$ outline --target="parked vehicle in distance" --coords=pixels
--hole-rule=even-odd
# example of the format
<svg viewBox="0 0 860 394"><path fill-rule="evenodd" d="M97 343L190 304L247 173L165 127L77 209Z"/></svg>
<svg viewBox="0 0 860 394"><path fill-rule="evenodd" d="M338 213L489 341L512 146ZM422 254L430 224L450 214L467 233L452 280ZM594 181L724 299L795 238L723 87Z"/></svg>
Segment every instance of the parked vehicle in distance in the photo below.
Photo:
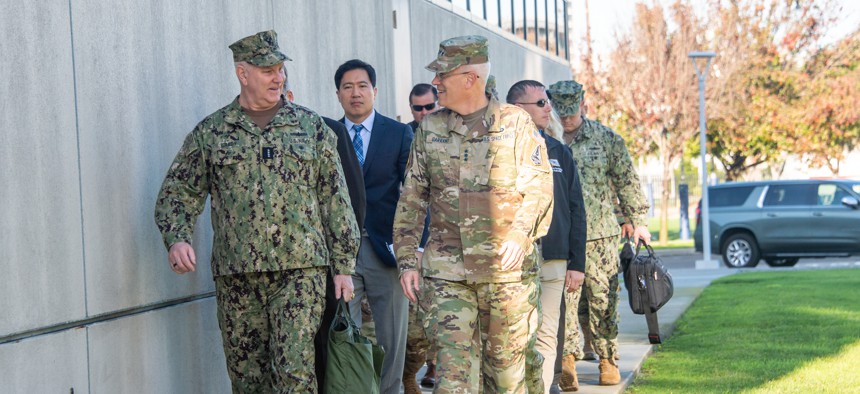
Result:
<svg viewBox="0 0 860 394"><path fill-rule="evenodd" d="M732 268L755 267L761 258L774 267L793 266L802 258L841 257L860 254L860 181L850 180L796 180L784 181L732 182L708 187L711 246L712 253L721 254L725 265ZM697 251L703 251L700 201L696 209L696 228L694 232L694 244Z"/></svg>

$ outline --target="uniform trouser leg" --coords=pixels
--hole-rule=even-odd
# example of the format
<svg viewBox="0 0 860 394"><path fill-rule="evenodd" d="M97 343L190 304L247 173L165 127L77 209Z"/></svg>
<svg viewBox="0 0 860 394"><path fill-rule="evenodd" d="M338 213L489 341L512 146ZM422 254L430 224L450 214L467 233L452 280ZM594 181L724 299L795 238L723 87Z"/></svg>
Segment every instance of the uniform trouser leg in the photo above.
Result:
<svg viewBox="0 0 860 394"><path fill-rule="evenodd" d="M537 323L538 285L535 277L520 282L481 284L469 284L433 278L426 278L424 283L430 285L433 292L429 318L436 335L437 355L437 381L434 393L481 393L480 381L484 393L525 393L525 367L530 335Z"/></svg>
<svg viewBox="0 0 860 394"><path fill-rule="evenodd" d="M423 285L427 287L430 300L428 311L429 326L427 332L434 334L437 348L437 375L434 393L479 393L480 357L480 333L478 329L478 310L477 293L473 285L434 278L424 278Z"/></svg>
<svg viewBox="0 0 860 394"><path fill-rule="evenodd" d="M436 363L437 355L436 334L436 328L431 322L431 318L436 312L433 302L433 287L430 278L422 278L422 283L419 291L417 295L418 303L416 310L416 319L420 322L423 334L427 342L426 361L432 363Z"/></svg>
<svg viewBox="0 0 860 394"><path fill-rule="evenodd" d="M544 355L537 349L539 332L542 326L543 304L538 301L536 312L537 319L536 324L530 326L529 338L527 346L525 380L527 393L540 393L549 392L552 382L546 382L543 377L543 368L547 365ZM538 290L539 294L543 294L543 287L542 281L538 281Z"/></svg>
<svg viewBox="0 0 860 394"><path fill-rule="evenodd" d="M436 347L433 342L433 335L427 333L427 312L430 302L429 293L425 294L418 294L418 304L409 304L409 326L406 338L406 364L403 371L410 371L413 369L417 372L425 362L436 363ZM423 293L428 288L422 284L420 289Z"/></svg>
<svg viewBox="0 0 860 394"><path fill-rule="evenodd" d="M336 313L337 303L335 296L333 277L331 273L327 269L326 278L326 291L324 311L322 317L320 328L314 338L315 360L315 371L317 378L319 392L321 393L325 383L325 374L327 359L327 344L329 336L329 329Z"/></svg>
<svg viewBox="0 0 860 394"><path fill-rule="evenodd" d="M325 286L325 270L321 267L273 272L241 274L216 277L215 282L218 317L228 369L234 393L317 393L317 385L314 369L314 353L313 338L317 331L323 310Z"/></svg>
<svg viewBox="0 0 860 394"><path fill-rule="evenodd" d="M540 371L544 392L549 393L554 377L557 352L560 313L564 289L565 276L555 277L540 280L540 292L541 322L537 331L535 350L543 356L543 366ZM529 368L537 368L530 363ZM530 391L539 392L535 389Z"/></svg>
<svg viewBox="0 0 860 394"><path fill-rule="evenodd" d="M578 317L578 323L582 337L583 346L577 348L577 358L580 359L584 358L586 350L593 352L592 346L593 338L589 324L590 316L588 308L588 299L587 294L580 294Z"/></svg>
<svg viewBox="0 0 860 394"><path fill-rule="evenodd" d="M404 366L404 385L406 379L416 380L415 375L423 365L426 359L427 350L429 347L429 343L425 337L422 323L415 314L420 307L416 304L409 304L409 317Z"/></svg>
<svg viewBox="0 0 860 394"><path fill-rule="evenodd" d="M399 278L399 272L397 268L388 266L376 255L367 237L363 235L360 248L356 268L356 273L353 277L355 288L355 299L350 302L350 315L357 322L361 322L360 298L366 293L372 311L377 341L385 350L385 354L380 385L380 392L384 394L400 392L404 365L408 319L408 300L403 293Z"/></svg>
<svg viewBox="0 0 860 394"><path fill-rule="evenodd" d="M618 314L618 272L619 260L617 246L619 240L618 236L614 236L586 242L586 271L584 284L580 292L568 293L565 299L566 305L564 355L573 354L580 341L579 333L576 326L578 318L576 314L578 310L579 299L581 295L587 299L589 314L589 324L593 337L593 348L600 358L613 360L617 352Z"/></svg>
<svg viewBox="0 0 860 394"><path fill-rule="evenodd" d="M539 278L535 276L519 282L482 284L478 286L478 305L481 336L483 343L483 357L482 364L484 393L526 393L526 362L530 354L539 356L534 350L534 338L540 323L539 293ZM532 360L540 370L542 366L542 357L537 357ZM542 392L543 386L535 388Z"/></svg>

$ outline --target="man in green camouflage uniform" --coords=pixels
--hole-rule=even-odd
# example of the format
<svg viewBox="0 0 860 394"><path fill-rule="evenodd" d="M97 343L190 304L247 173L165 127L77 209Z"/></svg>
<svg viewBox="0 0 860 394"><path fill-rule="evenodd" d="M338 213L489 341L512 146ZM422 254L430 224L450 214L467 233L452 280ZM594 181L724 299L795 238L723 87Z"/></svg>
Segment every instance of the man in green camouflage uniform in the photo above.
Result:
<svg viewBox="0 0 860 394"><path fill-rule="evenodd" d="M650 242L650 236L645 218L648 207L623 139L607 127L596 121L585 118L582 114L582 102L584 93L580 84L573 80L557 82L549 87L554 107L561 117L564 128L564 141L571 149L579 171L587 218L586 268L584 284L581 291L566 297L565 336L560 387L563 391L575 383L575 359L574 352L579 343L577 315L580 294L587 299L589 314L589 326L593 335L593 347L600 359L600 385L612 385L620 383L620 376L615 358L617 347L618 270L619 266L618 246L621 230L613 210L617 200L623 215L633 221L632 238Z"/></svg>
<svg viewBox="0 0 860 394"><path fill-rule="evenodd" d="M212 260L219 325L234 393L316 392L313 339L320 323L325 297L325 274L331 261L336 297L352 298L352 282L359 235L336 148L336 136L315 112L289 102L280 95L285 76L283 62L290 59L280 51L274 30L246 37L230 45L241 89L236 100L202 120L187 136L165 178L156 203L155 218L169 252L168 259L174 272L181 274L195 270L196 256L191 245L193 226L210 195L214 242Z"/></svg>
<svg viewBox="0 0 860 394"><path fill-rule="evenodd" d="M552 202L552 175L544 141L525 110L486 97L485 88L490 69L486 37L466 36L442 41L437 59L426 67L437 74L432 83L438 87L439 102L445 109L426 116L416 131L403 192L395 217L394 238L404 292L413 303L424 285L431 294L429 311L430 331L435 333L437 348L437 393L525 393L525 366L530 328L538 323L538 275L540 258L533 242L548 232ZM420 265L415 255L428 206L431 212L430 233Z"/></svg>

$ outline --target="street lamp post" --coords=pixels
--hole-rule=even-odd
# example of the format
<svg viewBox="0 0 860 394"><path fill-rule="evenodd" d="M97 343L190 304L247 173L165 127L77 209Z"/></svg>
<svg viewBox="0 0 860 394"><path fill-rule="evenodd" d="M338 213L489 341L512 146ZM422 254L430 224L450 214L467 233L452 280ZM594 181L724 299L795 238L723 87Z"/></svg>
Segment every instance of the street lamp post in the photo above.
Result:
<svg viewBox="0 0 860 394"><path fill-rule="evenodd" d="M699 97L700 148L701 162L701 187L702 191L701 206L702 243L703 249L703 259L696 261L695 265L697 269L712 269L719 268L719 263L711 259L711 243L709 213L708 184L708 173L706 163L706 143L705 92L705 79L712 60L717 55L713 52L699 52L695 51L688 54L694 65L698 79ZM705 65L701 70L697 59L706 59Z"/></svg>

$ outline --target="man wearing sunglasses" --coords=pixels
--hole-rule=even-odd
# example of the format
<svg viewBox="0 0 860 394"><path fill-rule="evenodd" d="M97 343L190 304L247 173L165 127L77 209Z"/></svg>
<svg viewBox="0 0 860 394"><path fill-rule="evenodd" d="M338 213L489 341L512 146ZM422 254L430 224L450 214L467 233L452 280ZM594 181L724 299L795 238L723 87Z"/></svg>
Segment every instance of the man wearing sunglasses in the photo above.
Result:
<svg viewBox="0 0 860 394"><path fill-rule="evenodd" d="M540 249L543 260L540 272L541 294L541 323L536 333L534 350L544 357L543 370L534 363L529 363L529 381L531 385L529 392L537 391L533 382L537 379L542 379L545 392L549 394L555 373L560 315L565 291L571 293L578 291L584 279L585 265L586 219L582 191L576 165L568 147L547 132L550 127L552 107L544 85L535 80L523 80L514 84L507 93L506 101L526 110L545 138L550 162L553 170L553 180L554 200L551 225L546 236L540 239ZM574 391L578 389L578 382L572 382L564 391ZM563 131L554 128L560 138Z"/></svg>
<svg viewBox="0 0 860 394"><path fill-rule="evenodd" d="M423 83L419 83L414 86L409 95L410 107L414 120L408 124L414 132L420 123L426 115L436 111L438 108L437 102L438 98L438 93L436 88L429 84Z"/></svg>
<svg viewBox="0 0 860 394"><path fill-rule="evenodd" d="M537 324L539 254L533 243L549 229L552 204L552 173L544 141L528 114L521 109L487 97L485 89L490 70L487 39L480 36L464 36L442 41L436 60L426 67L437 75L432 82L438 88L439 104L446 108L426 116L417 129L409 160L406 179L395 217L394 239L404 294L414 303L422 295L430 293L429 325L437 345L437 371L436 392L525 392L526 361L531 331ZM419 264L416 254L428 206L431 212L430 236Z"/></svg>

